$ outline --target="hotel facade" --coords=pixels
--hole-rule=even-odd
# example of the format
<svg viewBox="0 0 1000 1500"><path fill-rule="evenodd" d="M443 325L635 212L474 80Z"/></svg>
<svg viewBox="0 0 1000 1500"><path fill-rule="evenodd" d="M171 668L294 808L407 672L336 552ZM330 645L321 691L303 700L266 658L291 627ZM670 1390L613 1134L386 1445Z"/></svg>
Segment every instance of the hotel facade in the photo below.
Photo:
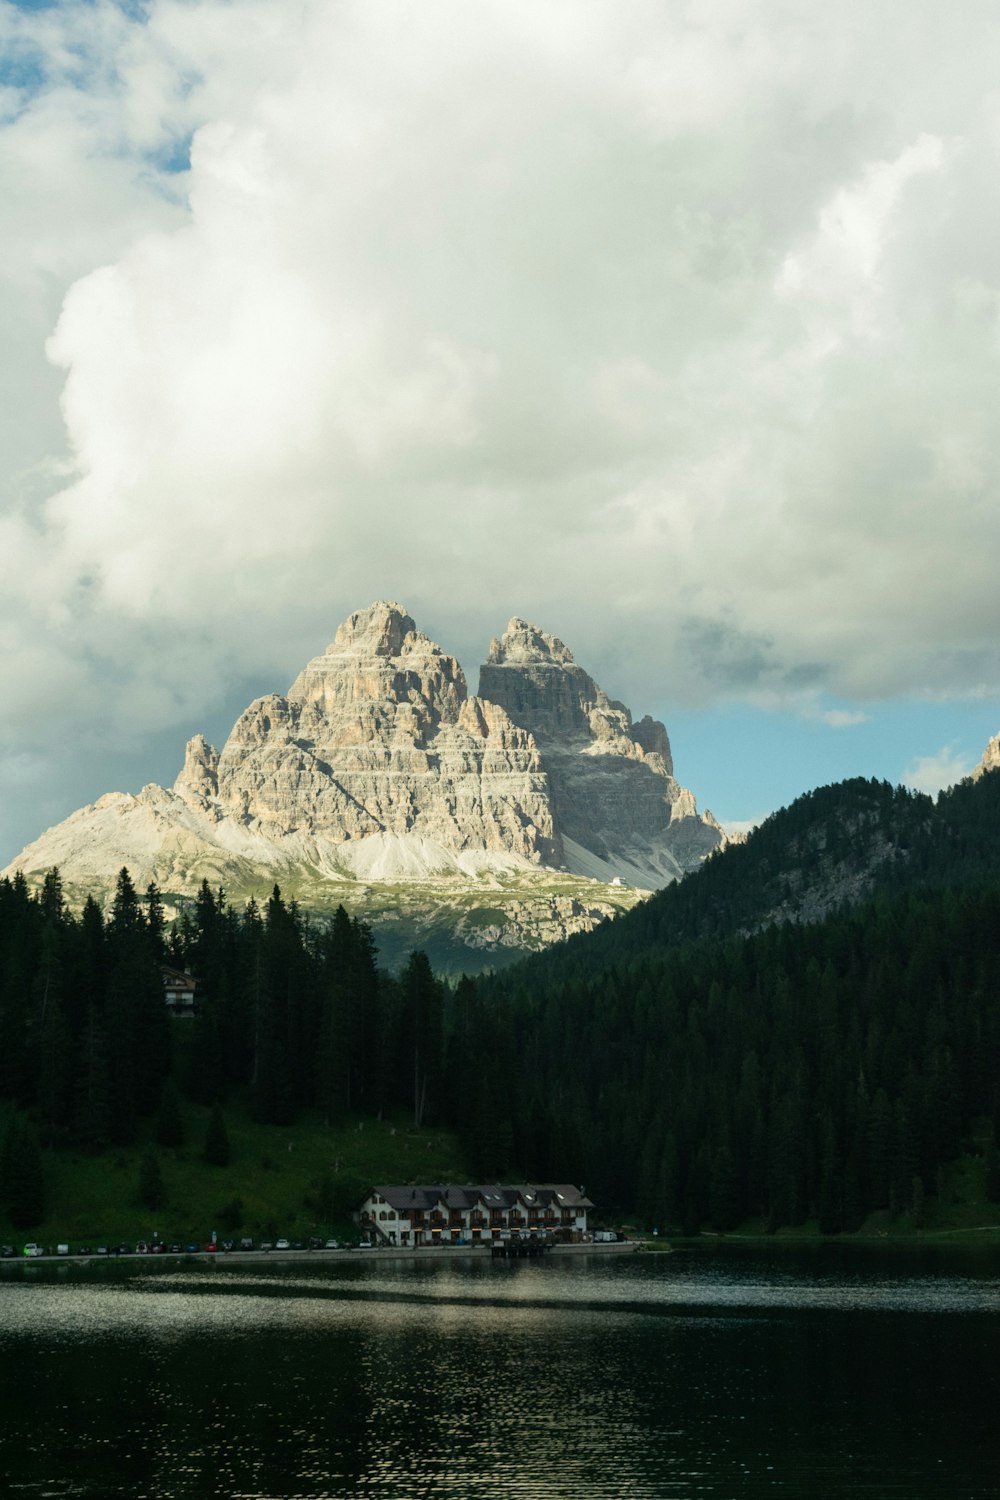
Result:
<svg viewBox="0 0 1000 1500"><path fill-rule="evenodd" d="M565 1184L540 1184L408 1185L378 1185L372 1188L359 1209L360 1229L375 1243L400 1246L447 1244L486 1244L513 1239L551 1239L567 1242L582 1242L587 1236L587 1214L595 1207L580 1188Z"/></svg>

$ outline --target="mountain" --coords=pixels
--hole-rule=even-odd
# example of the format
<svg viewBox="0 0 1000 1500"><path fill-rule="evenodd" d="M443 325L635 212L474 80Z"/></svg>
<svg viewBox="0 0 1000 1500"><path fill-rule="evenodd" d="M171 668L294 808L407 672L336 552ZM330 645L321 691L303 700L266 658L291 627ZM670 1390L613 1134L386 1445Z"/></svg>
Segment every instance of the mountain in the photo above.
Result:
<svg viewBox="0 0 1000 1500"><path fill-rule="evenodd" d="M605 879L618 875L641 887L658 888L696 866L721 843L721 831L710 814L698 818L694 796L674 780L671 750L665 727L647 716L634 726L626 706L611 699L575 661L566 645L520 618L513 618L502 638L491 643L489 658L480 670L480 696L495 704L535 738L548 774L554 818L568 869Z"/></svg>
<svg viewBox="0 0 1000 1500"><path fill-rule="evenodd" d="M627 708L609 699L561 642L518 618L492 646L474 698L458 662L422 633L399 603L382 601L349 616L325 651L310 661L286 692L257 698L238 719L220 752L196 735L172 790L149 784L137 794L109 793L56 826L26 848L8 867L36 881L58 865L68 894L109 893L123 863L139 887L155 881L174 905L192 897L204 878L236 897L266 892L276 880L305 906L363 908L390 963L417 940L440 958L454 933L470 967L588 929L696 866L725 839L709 813L699 817L693 796L675 781L666 729L647 717L634 726Z"/></svg>
<svg viewBox="0 0 1000 1500"><path fill-rule="evenodd" d="M669 1233L809 1225L825 1233L1000 1225L1000 770L990 770L933 798L875 781L854 780L810 792L692 874L616 920L476 983L479 1005L467 1050L455 1058L459 1077L482 1055L502 1061L490 1073L495 1099L517 1098L511 1120L516 1156L538 1175L566 1160L584 1160L589 1191ZM519 1060L538 1060L523 1085ZM474 1125L481 1098L470 1098L467 1121Z"/></svg>
<svg viewBox="0 0 1000 1500"><path fill-rule="evenodd" d="M649 952L750 935L771 927L819 922L874 900L916 891L964 890L1000 883L1000 768L967 778L934 798L885 782L857 778L809 792L765 820L740 843L733 842L688 877L656 893L648 901L581 941L531 960L537 968L554 971L582 960L589 969L604 963L624 963Z"/></svg>
<svg viewBox="0 0 1000 1500"><path fill-rule="evenodd" d="M988 772L1000 769L1000 733L990 739L985 749L982 759L972 773L972 780L978 780Z"/></svg>

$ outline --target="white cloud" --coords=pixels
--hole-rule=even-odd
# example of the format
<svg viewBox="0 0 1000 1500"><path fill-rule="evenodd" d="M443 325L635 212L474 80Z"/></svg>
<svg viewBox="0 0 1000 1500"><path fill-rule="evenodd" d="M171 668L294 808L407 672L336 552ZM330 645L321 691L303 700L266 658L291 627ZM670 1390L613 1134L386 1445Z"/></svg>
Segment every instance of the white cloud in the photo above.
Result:
<svg viewBox="0 0 1000 1500"><path fill-rule="evenodd" d="M869 715L859 710L829 709L821 713L819 717L828 727L837 729L854 727L867 721Z"/></svg>
<svg viewBox="0 0 1000 1500"><path fill-rule="evenodd" d="M957 749L955 745L945 745L937 752L927 756L916 758L903 772L902 780L904 784L918 791L934 795L970 775L976 762Z"/></svg>
<svg viewBox="0 0 1000 1500"><path fill-rule="evenodd" d="M726 834L733 836L748 835L763 823L770 814L760 814L754 817L745 819L728 819L724 826Z"/></svg>
<svg viewBox="0 0 1000 1500"><path fill-rule="evenodd" d="M236 681L287 678L350 609L377 596L396 595L472 670L488 639L514 610L538 618L634 702L705 702L735 693L808 711L827 693L847 706L823 711L833 728L861 721L864 701L898 694L1000 691L1000 623L993 564L1000 541L1000 230L992 210L1000 144L994 74L1000 17L986 0L971 0L959 25L928 0L909 5L903 31L880 5L821 11L801 0L573 2L326 0L154 0L134 13L106 0L25 13L0 0L0 47L18 61L0 98L0 182L8 228L0 307L8 330L0 396L18 415L1 447L6 547L0 606L8 711L0 745L67 741L76 725L125 741L209 713Z"/></svg>

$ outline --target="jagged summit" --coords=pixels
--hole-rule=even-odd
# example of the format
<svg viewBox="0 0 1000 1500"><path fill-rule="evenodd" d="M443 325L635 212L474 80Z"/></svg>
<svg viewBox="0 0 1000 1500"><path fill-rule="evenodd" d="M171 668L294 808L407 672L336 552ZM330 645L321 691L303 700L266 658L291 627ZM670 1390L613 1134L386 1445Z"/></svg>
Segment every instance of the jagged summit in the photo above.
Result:
<svg viewBox="0 0 1000 1500"><path fill-rule="evenodd" d="M479 695L501 705L517 721L542 740L612 738L627 733L631 720L623 705L613 702L587 673L577 664L564 642L515 617L502 638L492 641L487 662L480 668Z"/></svg>
<svg viewBox="0 0 1000 1500"><path fill-rule="evenodd" d="M193 892L203 877L237 890L291 874L298 883L353 880L392 882L551 870L652 889L695 866L723 837L710 816L698 816L693 796L675 782L666 729L648 716L634 726L627 707L610 699L560 640L515 616L481 668L479 696L471 697L459 662L421 632L401 604L379 600L346 619L327 648L308 663L285 693L264 694L241 714L220 751L196 734L172 790L149 786L136 796L110 793L28 846L10 868L38 875L58 863L67 884L111 884L123 862L139 884L155 880L168 892Z"/></svg>
<svg viewBox="0 0 1000 1500"><path fill-rule="evenodd" d="M468 696L466 679L458 661L416 628L414 621L399 603L379 601L365 610L354 612L340 628L325 652L312 659L289 688L286 701L310 706L323 717L343 715L359 705L383 704L394 714L399 707L407 710L397 728L405 721L412 735L426 734L441 722L455 723Z"/></svg>
<svg viewBox="0 0 1000 1500"><path fill-rule="evenodd" d="M439 650L427 637L417 631L415 621L397 601L376 601L366 609L355 611L337 630L334 642L328 649L327 654L347 650L353 647L372 655L397 656L418 643Z"/></svg>
<svg viewBox="0 0 1000 1500"><path fill-rule="evenodd" d="M491 641L488 659L489 664L503 664L531 662L550 663L556 666L573 665L574 659L572 653L561 640L542 631L538 627L519 617L511 617L504 635Z"/></svg>
<svg viewBox="0 0 1000 1500"><path fill-rule="evenodd" d="M982 759L972 773L972 779L977 780L987 773L1000 770L1000 732L989 740L985 749Z"/></svg>
<svg viewBox="0 0 1000 1500"><path fill-rule="evenodd" d="M662 885L693 867L721 842L720 831L711 816L698 817L693 796L674 780L672 755L665 726L647 715L634 727L628 708L605 693L560 640L515 617L502 639L492 641L488 658L480 669L479 694L502 707L510 718L530 731L539 745L551 784L556 826L563 838L571 868L590 873L628 863L631 879L647 886Z"/></svg>

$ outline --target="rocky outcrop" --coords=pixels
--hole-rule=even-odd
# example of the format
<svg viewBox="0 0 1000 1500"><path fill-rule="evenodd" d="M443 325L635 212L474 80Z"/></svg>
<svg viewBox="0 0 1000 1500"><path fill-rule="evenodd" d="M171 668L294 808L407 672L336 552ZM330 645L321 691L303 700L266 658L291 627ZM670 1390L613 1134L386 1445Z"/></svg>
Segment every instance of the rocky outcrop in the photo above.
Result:
<svg viewBox="0 0 1000 1500"><path fill-rule="evenodd" d="M980 762L972 773L972 780L978 780L988 772L1000 770L1000 733L989 740Z"/></svg>
<svg viewBox="0 0 1000 1500"><path fill-rule="evenodd" d="M173 792L194 809L209 812L218 797L218 778L219 752L205 740L201 734L187 742L184 765L174 784Z"/></svg>
<svg viewBox="0 0 1000 1500"><path fill-rule="evenodd" d="M515 616L502 638L492 641L488 659L480 670L479 695L497 704L536 738L550 782L555 823L563 840L569 867L587 875L610 868L645 886L661 885L694 867L724 839L712 816L699 817L693 796L675 781L666 727L647 716L634 726L628 708L612 699L575 661L564 643Z"/></svg>
<svg viewBox="0 0 1000 1500"><path fill-rule="evenodd" d="M269 695L254 702L238 720L217 761L217 799L223 815L256 832L284 836L297 833L344 842L388 834L430 839L451 851L477 850L512 854L534 864L558 861L561 851L554 829L547 776L535 740L495 704L469 699L460 664L420 632L399 604L379 603L350 617L326 651L312 660L284 696ZM202 755L194 755L199 776Z"/></svg>
<svg viewBox="0 0 1000 1500"><path fill-rule="evenodd" d="M281 880L306 901L319 901L337 883L401 884L427 882L526 882L525 909L509 904L502 922L467 922L470 947L488 946L501 926L503 947L593 925L620 905L620 889L609 906L607 884L651 889L696 866L723 838L720 830L676 781L665 726L647 717L633 725L628 709L608 697L559 640L515 618L481 669L479 697L470 697L460 664L422 633L399 603L379 602L352 615L284 693L261 696L242 713L220 752L199 735L191 740L172 791L150 785L137 795L109 794L36 840L9 867L37 878L58 864L67 890L110 889L123 863L141 886L154 879L166 892L189 896L205 878L237 895ZM547 871L552 889L535 888ZM566 872L579 880L568 889Z"/></svg>

